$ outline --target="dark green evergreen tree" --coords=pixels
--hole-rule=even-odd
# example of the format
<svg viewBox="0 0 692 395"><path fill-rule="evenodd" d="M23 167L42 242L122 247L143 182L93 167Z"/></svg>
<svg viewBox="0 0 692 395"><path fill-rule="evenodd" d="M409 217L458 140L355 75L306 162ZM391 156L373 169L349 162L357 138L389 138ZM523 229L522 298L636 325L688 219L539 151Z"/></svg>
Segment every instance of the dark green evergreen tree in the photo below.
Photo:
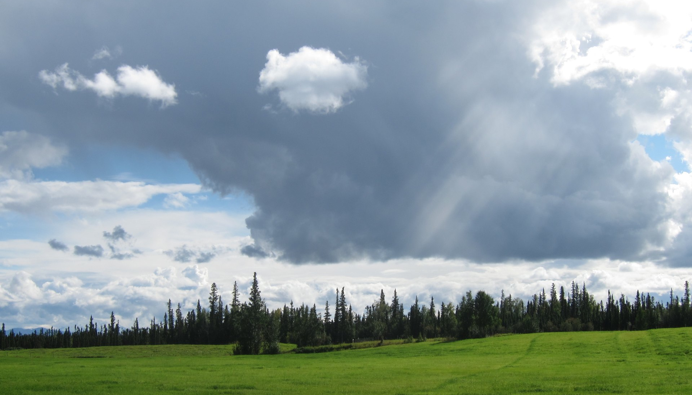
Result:
<svg viewBox="0 0 692 395"><path fill-rule="evenodd" d="M340 304L339 291L337 287L336 292L336 296L334 316L333 329L333 342L338 344L343 342L343 336L342 332L343 326L343 321L342 308Z"/></svg>
<svg viewBox="0 0 692 395"><path fill-rule="evenodd" d="M234 282L233 291L233 295L231 304L230 313L226 321L226 331L228 335L228 341L232 343L237 342L239 338L240 327L241 309L241 305L239 299L239 293L237 285L237 282Z"/></svg>
<svg viewBox="0 0 692 395"><path fill-rule="evenodd" d="M325 310L323 322L325 337L327 341L327 343L331 343L331 325L332 327L331 317L328 300L327 299L325 306Z"/></svg>
<svg viewBox="0 0 692 395"><path fill-rule="evenodd" d="M168 343L173 343L175 342L176 332L174 328L174 312L173 312L171 299L169 299L167 305L168 314L167 317L168 321L167 326L168 330L167 337L166 339Z"/></svg>
<svg viewBox="0 0 692 395"><path fill-rule="evenodd" d="M421 313L418 299L417 295L416 295L414 304L410 306L409 319L411 329L411 333L412 337L417 338L422 338L422 330Z"/></svg>
<svg viewBox="0 0 692 395"><path fill-rule="evenodd" d="M215 283L212 283L208 299L209 303L209 319L208 328L209 338L208 343L217 343L220 333L220 325L221 323L218 316L219 311L218 306L219 298L218 289Z"/></svg>
<svg viewBox="0 0 692 395"><path fill-rule="evenodd" d="M266 322L263 341L263 347L264 353L269 354L280 354L279 335L279 326L280 322L281 310L277 310L273 312L266 312Z"/></svg>
<svg viewBox="0 0 692 395"><path fill-rule="evenodd" d="M430 307L428 311L427 323L426 328L426 337L433 338L437 337L438 335L437 313L434 301L434 297L431 296L431 300Z"/></svg>
<svg viewBox="0 0 692 395"><path fill-rule="evenodd" d="M388 328L388 332L391 338L401 338L403 335L403 312L401 304L400 304L396 289L395 288L394 294L390 308L391 314L390 327Z"/></svg>
<svg viewBox="0 0 692 395"><path fill-rule="evenodd" d="M264 327L266 319L265 307L261 295L258 284L256 272L253 275L253 281L250 292L249 303L242 306L241 310L240 335L237 347L236 352L240 354L259 354L263 343Z"/></svg>

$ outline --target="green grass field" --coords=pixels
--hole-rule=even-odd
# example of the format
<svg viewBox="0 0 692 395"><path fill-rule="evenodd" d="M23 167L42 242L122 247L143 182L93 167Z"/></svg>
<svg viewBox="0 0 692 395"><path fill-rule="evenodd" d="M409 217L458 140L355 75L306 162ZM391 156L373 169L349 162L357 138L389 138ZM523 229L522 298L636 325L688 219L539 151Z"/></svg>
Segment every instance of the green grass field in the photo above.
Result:
<svg viewBox="0 0 692 395"><path fill-rule="evenodd" d="M654 394L669 393L692 394L692 328L635 332L592 332L515 335L465 341L412 343L317 354L292 354L252 356L233 356L231 346L148 346L54 350L25 350L0 352L0 394L49 392L56 393L113 393L140 394L185 392L194 394L333 393L403 394L420 393L579 393L631 393Z"/></svg>

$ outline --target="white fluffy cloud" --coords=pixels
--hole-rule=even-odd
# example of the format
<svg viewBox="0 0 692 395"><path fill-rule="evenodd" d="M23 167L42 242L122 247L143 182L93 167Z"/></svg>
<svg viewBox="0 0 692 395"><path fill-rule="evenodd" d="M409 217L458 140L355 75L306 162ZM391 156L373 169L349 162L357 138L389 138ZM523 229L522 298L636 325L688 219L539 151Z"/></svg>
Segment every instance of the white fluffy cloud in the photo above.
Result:
<svg viewBox="0 0 692 395"><path fill-rule="evenodd" d="M101 97L112 98L118 95L127 96L137 96L153 101L160 101L162 108L176 103L176 96L175 85L164 82L158 74L146 66L141 66L134 68L128 65L119 66L115 79L105 69L96 74L93 79L88 79L78 72L73 70L66 63L57 67L54 72L43 70L39 72L39 78L46 84L54 88L61 86L68 91L83 90L91 90Z"/></svg>
<svg viewBox="0 0 692 395"><path fill-rule="evenodd" d="M107 280L104 284L95 285L86 283L74 276L60 276L52 278L39 278L23 271L18 272L10 279L5 291L0 283L0 313L7 324L28 327L51 325L62 327L86 323L92 314L96 322L105 322L113 310L123 325L130 325L136 317L142 320L149 319L155 315L161 317L165 308L165 304L169 298L180 303L187 309L193 308L199 298L204 302L205 296L208 291L208 270L194 265L179 272L173 267L156 269L152 274Z"/></svg>
<svg viewBox="0 0 692 395"><path fill-rule="evenodd" d="M579 0L555 4L544 11L535 24L534 38L530 46L530 53L539 70L546 66L552 67L552 80L557 85L563 85L603 70L613 70L619 72L627 81L633 81L648 73L659 71L668 71L675 74L692 71L692 36L690 29L692 22L692 3L673 0L639 0L635 1L619 0ZM593 79L592 83L598 85L600 81Z"/></svg>
<svg viewBox="0 0 692 395"><path fill-rule="evenodd" d="M552 83L556 86L564 86L580 81L595 89L613 89L618 92L615 102L619 114L631 117L633 130L642 135L667 134L671 140L676 140L675 147L689 164L691 156L689 148L692 144L692 93L687 84L692 71L692 3L672 0L638 0L634 1L616 0L578 0L561 3L556 3L542 12L535 23L529 41L529 53L536 65L537 74L544 69L549 71Z"/></svg>
<svg viewBox="0 0 692 395"><path fill-rule="evenodd" d="M420 304L428 304L432 295L437 303L458 303L465 291L484 290L496 298L502 293L526 300L543 289L548 292L552 284L569 288L572 281L580 285L584 284L597 301L605 299L608 290L617 295L624 294L632 300L637 290L653 293L658 298L665 297L672 287L676 295L681 295L684 282L692 277L691 269L664 269L650 262L633 263L604 260L587 261L576 267L566 268L556 262L544 262L544 266L528 263L482 265L465 262L432 259L427 260L408 260L396 262L402 272L390 273L388 264L380 262L360 262L332 265L290 267L275 261L268 261L260 266L252 266L251 261L188 266L183 269L165 266L112 277L103 274L96 280L86 281L68 272L44 275L22 270L0 280L0 315L10 327L48 325L63 326L84 323L91 314L99 322L105 321L112 310L123 325L131 325L135 318L143 319L162 318L167 300L171 299L174 304L180 302L185 309L193 309L198 298L204 307L211 282L216 282L225 303L230 302L233 282L237 282L242 301L248 297L253 271L257 272L262 295L270 308L278 308L292 301L296 304L316 304L321 311L327 299L333 307L336 289L344 287L348 303L352 304L355 312L360 313L377 298L382 290L389 301L395 290L407 309L417 296ZM416 281L409 280L415 275Z"/></svg>
<svg viewBox="0 0 692 395"><path fill-rule="evenodd" d="M194 184L168 184L154 185L141 182L93 181L70 182L56 181L26 182L18 180L6 180L0 182L0 211L13 211L22 213L61 212L97 212L107 210L115 210L127 207L135 207L145 203L155 195L181 193L193 194L201 192L201 186Z"/></svg>
<svg viewBox="0 0 692 395"><path fill-rule="evenodd" d="M30 179L32 176L31 168L42 168L60 164L67 153L67 148L55 145L46 137L39 135L27 133L26 131L7 131L0 134L0 179L6 178L17 179Z"/></svg>
<svg viewBox="0 0 692 395"><path fill-rule="evenodd" d="M275 49L271 50L267 53L267 62L259 77L259 92L263 93L276 90L282 103L294 111L306 110L311 112L326 113L335 112L347 103L349 93L367 88L367 66L357 58L352 63L345 63L329 50L321 48L317 49L305 46L285 56Z"/></svg>

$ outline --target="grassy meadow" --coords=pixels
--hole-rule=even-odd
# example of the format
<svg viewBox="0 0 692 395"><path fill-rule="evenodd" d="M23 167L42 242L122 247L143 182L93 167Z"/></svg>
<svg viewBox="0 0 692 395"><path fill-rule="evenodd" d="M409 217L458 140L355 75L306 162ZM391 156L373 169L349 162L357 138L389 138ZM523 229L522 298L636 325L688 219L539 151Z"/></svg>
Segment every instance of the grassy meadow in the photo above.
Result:
<svg viewBox="0 0 692 395"><path fill-rule="evenodd" d="M145 346L0 351L0 394L62 393L115 393L138 394L166 393L219 394L309 393L324 394L360 393L376 394L449 393L477 394L510 393L616 393L631 394L692 393L692 329L684 328L635 332L578 332L499 336L491 338L450 342L432 341L312 354L287 353L279 355L232 356L232 346L195 346L191 345Z"/></svg>

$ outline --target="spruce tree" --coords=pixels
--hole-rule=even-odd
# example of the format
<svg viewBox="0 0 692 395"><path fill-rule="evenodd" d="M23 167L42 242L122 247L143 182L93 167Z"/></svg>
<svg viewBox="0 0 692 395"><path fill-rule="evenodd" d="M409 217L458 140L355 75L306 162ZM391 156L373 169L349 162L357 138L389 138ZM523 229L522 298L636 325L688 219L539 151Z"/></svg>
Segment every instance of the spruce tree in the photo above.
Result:
<svg viewBox="0 0 692 395"><path fill-rule="evenodd" d="M416 295L414 304L410 308L409 317L411 332L412 337L419 338L421 337L420 313L419 303L417 295Z"/></svg>
<svg viewBox="0 0 692 395"><path fill-rule="evenodd" d="M263 340L265 319L266 318L265 307L261 297L256 274L256 271L253 275L253 281L250 293L249 304L244 304L241 313L241 323L239 343L236 349L239 354L258 354L260 353Z"/></svg>
<svg viewBox="0 0 692 395"><path fill-rule="evenodd" d="M331 317L328 300L327 300L325 306L324 321L323 325L324 327L325 336L327 339L331 339Z"/></svg>
<svg viewBox="0 0 692 395"><path fill-rule="evenodd" d="M185 341L184 334L184 320L182 315L182 311L180 303L178 303L176 311L175 328L176 343L182 343Z"/></svg>
<svg viewBox="0 0 692 395"><path fill-rule="evenodd" d="M230 315L227 325L227 330L230 342L233 343L238 341L239 337L240 325L240 321L241 307L239 299L239 293L237 285L237 282L234 282L233 291L233 295L231 304Z"/></svg>
<svg viewBox="0 0 692 395"><path fill-rule="evenodd" d="M389 331L390 335L394 338L400 338L403 332L401 327L402 323L402 317L400 311L400 305L396 290L395 288L394 295L392 300L391 309L391 319Z"/></svg>
<svg viewBox="0 0 692 395"><path fill-rule="evenodd" d="M341 318L339 334L340 338L340 342L346 342L351 343L352 339L352 320L349 321L349 316L346 310L346 302L344 290L344 287L342 287L339 299L340 318Z"/></svg>
<svg viewBox="0 0 692 395"><path fill-rule="evenodd" d="M336 292L336 296L334 316L333 329L333 341L338 344L343 342L342 329L343 324L342 323L343 319L341 306L340 304L339 291L337 287Z"/></svg>
<svg viewBox="0 0 692 395"><path fill-rule="evenodd" d="M217 315L218 303L219 299L218 290L216 284L212 283L208 300L209 302L209 337L210 343L216 343L217 335L217 331L219 324Z"/></svg>
<svg viewBox="0 0 692 395"><path fill-rule="evenodd" d="M117 345L118 338L118 334L116 332L116 322L114 314L114 312L111 312L110 323L108 330L109 334L109 340L108 344L112 346Z"/></svg>
<svg viewBox="0 0 692 395"><path fill-rule="evenodd" d="M689 282L685 280L684 289L684 293L682 309L683 315L683 325L686 327L692 325L692 316L690 296L690 291Z"/></svg>
<svg viewBox="0 0 692 395"><path fill-rule="evenodd" d="M174 341L175 334L174 325L174 319L171 299L169 299L168 302L167 306L168 312L168 331L167 342L169 343L173 343Z"/></svg>
<svg viewBox="0 0 692 395"><path fill-rule="evenodd" d="M280 354L279 337L279 326L281 310L278 310L274 312L266 312L267 318L265 327L264 338L264 353L269 354Z"/></svg>
<svg viewBox="0 0 692 395"><path fill-rule="evenodd" d="M426 336L435 338L437 335L437 315L435 307L434 299L431 295L431 300L430 307L428 312L429 316L428 321L429 325L426 329Z"/></svg>

